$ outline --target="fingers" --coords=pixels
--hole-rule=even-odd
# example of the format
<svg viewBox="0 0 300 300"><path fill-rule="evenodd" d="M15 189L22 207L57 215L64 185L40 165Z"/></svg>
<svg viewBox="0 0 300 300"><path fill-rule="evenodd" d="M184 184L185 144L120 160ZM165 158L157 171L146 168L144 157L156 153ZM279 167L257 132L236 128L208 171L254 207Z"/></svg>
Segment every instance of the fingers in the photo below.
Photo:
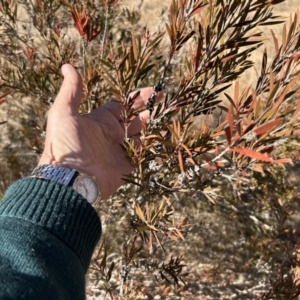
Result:
<svg viewBox="0 0 300 300"><path fill-rule="evenodd" d="M139 115L133 119L129 126L128 130L128 134L131 138L131 136L135 136L139 134L144 124L145 126L150 117L150 112L149 110L145 110L138 114ZM134 110L140 110L145 108L148 102L149 97L154 93L154 92L153 88L149 87L142 89L139 94L135 99L134 105L133 106ZM155 102L159 102L162 98L164 93L160 92L159 92L156 97ZM152 114L152 116L155 114L156 108L154 108L154 110ZM134 93L132 93L133 97Z"/></svg>
<svg viewBox="0 0 300 300"><path fill-rule="evenodd" d="M65 115L77 115L79 106L81 101L82 93L82 79L80 75L77 71L73 66L69 64L64 64L61 69L64 79L59 92L51 109L51 114L60 115L60 116Z"/></svg>
<svg viewBox="0 0 300 300"><path fill-rule="evenodd" d="M150 97L154 92L153 87L147 87L142 89L141 88L139 95L135 98L133 108L134 110L138 110L145 109L147 105L148 101ZM158 92L155 101L156 103L160 101L162 99L163 95L163 93L162 92ZM133 95L137 92L134 92L129 95L131 96L135 96Z"/></svg>
<svg viewBox="0 0 300 300"><path fill-rule="evenodd" d="M134 147L137 148L141 143L140 137L141 135L140 133L136 135L130 137L131 142L133 142Z"/></svg>
<svg viewBox="0 0 300 300"><path fill-rule="evenodd" d="M99 108L90 113L95 117L101 117L104 112L104 110L108 110L120 121L121 121L121 117L124 110L123 105L118 102L113 100L108 102ZM151 95L154 91L152 87L146 87L148 88L143 88L138 92L140 92L138 96L136 97L134 101L133 108L135 111L141 110L146 108L148 100ZM156 98L156 102L159 102L162 98L164 93L160 92L159 91ZM135 92L130 93L131 98L132 97L136 94L136 90Z"/></svg>
<svg viewBox="0 0 300 300"><path fill-rule="evenodd" d="M154 107L150 118L150 112L149 110L145 110L140 113L139 114L131 123L128 129L128 135L131 136L138 134L141 130L143 125L144 126L147 127L147 121L155 116L158 106ZM175 108L175 107L167 109L165 109L164 105L164 103L160 109L160 111L164 111L164 113L168 113L168 112L172 111L172 114L175 115L179 112L179 108Z"/></svg>
<svg viewBox="0 0 300 300"><path fill-rule="evenodd" d="M103 116L107 114L107 110L108 111L119 121L121 121L122 111L124 110L122 105L118 102L113 100L111 100L100 107L92 111L90 114L96 120L103 117Z"/></svg>
<svg viewBox="0 0 300 300"><path fill-rule="evenodd" d="M122 122L122 117L124 109L123 104L113 100L106 103L99 108L93 111L89 115L89 117L97 121L101 120L109 115L112 117L114 116L117 120L117 121ZM148 110L145 110L138 114L138 116L133 119L130 124L128 130L128 137L137 136L140 132L144 123L145 125L149 118L150 114ZM148 101L150 97L154 92L153 87L148 87L140 90L138 95L135 97L133 107L134 111L140 111L146 108ZM163 97L163 93L159 92L156 97L156 102L160 101ZM136 93L136 91L129 94L132 98ZM156 109L154 108L153 115Z"/></svg>
<svg viewBox="0 0 300 300"><path fill-rule="evenodd" d="M134 136L141 132L142 128L142 126L146 126L147 122L150 118L150 111L148 110L143 110L130 124L128 130L128 135L131 136L129 137ZM156 109L154 107L154 111L152 113L152 117L155 113Z"/></svg>

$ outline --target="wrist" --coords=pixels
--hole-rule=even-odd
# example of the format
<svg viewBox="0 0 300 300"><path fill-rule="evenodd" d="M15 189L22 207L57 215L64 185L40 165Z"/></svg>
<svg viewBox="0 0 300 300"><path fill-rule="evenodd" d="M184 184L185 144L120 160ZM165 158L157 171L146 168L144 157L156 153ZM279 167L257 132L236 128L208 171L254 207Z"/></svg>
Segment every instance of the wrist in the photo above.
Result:
<svg viewBox="0 0 300 300"><path fill-rule="evenodd" d="M95 177L88 174L82 172L75 168L71 168L66 166L53 164L39 164L33 171L30 176L31 177L39 178L54 181L56 182L72 188L77 192L83 196L90 204L94 204L101 199L101 193L97 182Z"/></svg>
<svg viewBox="0 0 300 300"><path fill-rule="evenodd" d="M110 180L108 179L112 177L107 175L105 166L104 166L98 162L97 164L90 162L89 165L83 163L81 159L69 158L68 157L63 160L62 159L56 160L53 156L48 154L47 151L44 151L38 163L38 166L47 164L48 165L60 166L65 167L71 169L76 169L80 173L84 173L95 178L101 193L101 200L106 199L115 191L111 191L110 186Z"/></svg>

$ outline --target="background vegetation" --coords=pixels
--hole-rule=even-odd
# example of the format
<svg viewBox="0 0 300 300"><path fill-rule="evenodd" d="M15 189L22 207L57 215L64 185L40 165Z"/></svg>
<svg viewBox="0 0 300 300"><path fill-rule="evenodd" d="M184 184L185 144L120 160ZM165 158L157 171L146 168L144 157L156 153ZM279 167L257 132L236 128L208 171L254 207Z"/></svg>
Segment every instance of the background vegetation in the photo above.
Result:
<svg viewBox="0 0 300 300"><path fill-rule="evenodd" d="M153 119L143 128L140 147L134 148L131 140L124 137L124 146L137 169L115 195L98 207L104 229L104 235L94 255L87 281L87 296L91 299L297 299L300 294L299 205L298 172L299 94L300 21L298 11L285 20L272 7L296 3L291 0L222 0L174 0L157 7L162 10L155 15L146 8L149 3L142 1L133 7L115 0L70 1L66 0L32 1L0 0L0 47L1 134L0 184L3 193L10 183L29 174L34 167L43 148L46 113L53 101L61 83L60 65L68 62L76 66L84 78L84 95L80 109L84 114L112 99L124 105L124 123L127 127L135 113L131 108L134 97L128 94L144 86L154 86L147 107ZM265 27L279 25L281 30L262 33ZM160 104L155 101L160 90L165 94ZM157 26L145 27L146 22ZM259 65L254 63L261 56Z"/></svg>

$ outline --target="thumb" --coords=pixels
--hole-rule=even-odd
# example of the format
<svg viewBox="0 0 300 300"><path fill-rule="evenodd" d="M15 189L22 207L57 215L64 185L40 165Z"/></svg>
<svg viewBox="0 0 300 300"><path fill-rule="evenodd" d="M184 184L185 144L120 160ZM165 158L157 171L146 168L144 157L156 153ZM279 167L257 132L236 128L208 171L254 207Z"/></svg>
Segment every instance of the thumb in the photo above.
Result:
<svg viewBox="0 0 300 300"><path fill-rule="evenodd" d="M77 71L73 66L69 64L64 64L61 69L64 79L59 92L50 111L56 115L77 115L79 106L81 101L82 93L82 79L80 75Z"/></svg>

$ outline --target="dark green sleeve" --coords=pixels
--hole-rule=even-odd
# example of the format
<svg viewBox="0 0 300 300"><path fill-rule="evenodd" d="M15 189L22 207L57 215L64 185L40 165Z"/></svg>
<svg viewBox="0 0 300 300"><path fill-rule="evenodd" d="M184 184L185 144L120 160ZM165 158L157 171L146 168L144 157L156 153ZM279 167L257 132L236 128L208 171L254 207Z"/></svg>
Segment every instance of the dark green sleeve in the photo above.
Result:
<svg viewBox="0 0 300 300"><path fill-rule="evenodd" d="M91 205L73 189L51 181L40 179L28 178L16 182L8 189L0 203L0 299L48 300L49 299L58 300L62 299L67 300L85 299L85 277L92 254L101 234L101 225L99 217Z"/></svg>

